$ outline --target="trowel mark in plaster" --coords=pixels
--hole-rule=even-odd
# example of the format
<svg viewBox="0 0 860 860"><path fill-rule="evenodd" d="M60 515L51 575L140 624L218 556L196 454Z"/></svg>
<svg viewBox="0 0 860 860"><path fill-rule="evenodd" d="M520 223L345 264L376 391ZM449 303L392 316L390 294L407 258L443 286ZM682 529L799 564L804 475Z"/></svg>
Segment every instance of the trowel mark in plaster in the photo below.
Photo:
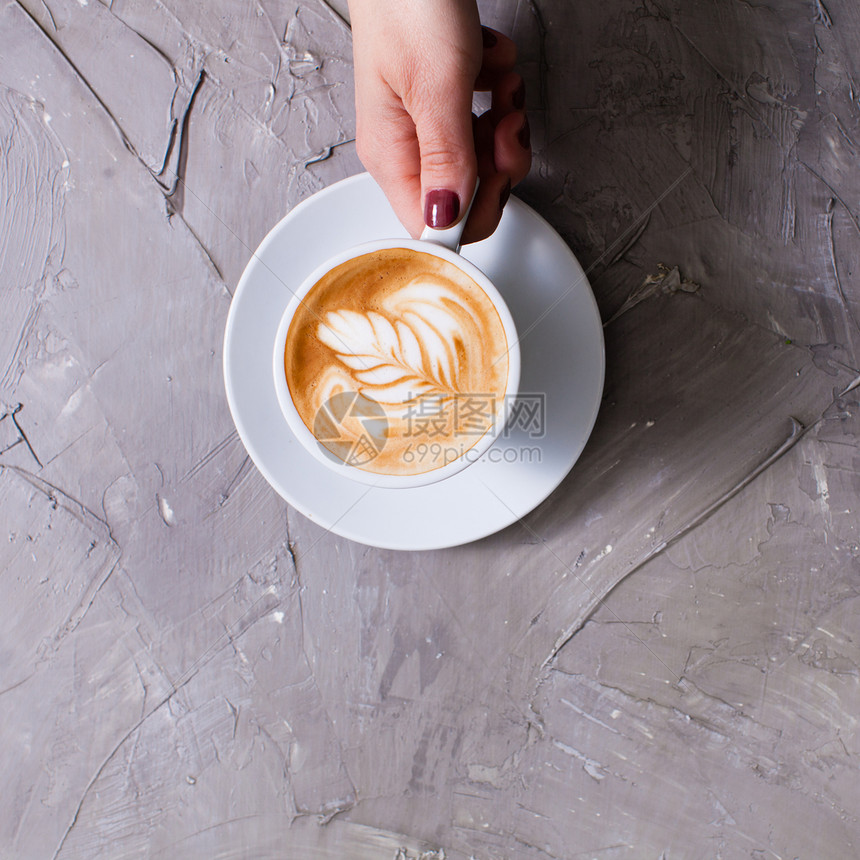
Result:
<svg viewBox="0 0 860 860"><path fill-rule="evenodd" d="M159 494L156 494L156 501L159 514L164 523L169 527L175 526L177 521L175 514L170 504L167 499Z"/></svg>
<svg viewBox="0 0 860 860"><path fill-rule="evenodd" d="M641 302L658 294L673 294L679 292L694 293L700 289L700 285L683 277L678 266L670 267L662 263L658 263L656 273L647 275L641 284L631 292L619 308L604 324L604 328L609 325Z"/></svg>
<svg viewBox="0 0 860 860"><path fill-rule="evenodd" d="M602 781L609 771L606 766L597 761L586 756L578 750L558 740L553 740L553 745L566 754L581 761L585 772L596 781Z"/></svg>
<svg viewBox="0 0 860 860"><path fill-rule="evenodd" d="M612 587L599 596L592 594L595 599L592 606L559 635L549 654L540 665L540 671L545 672L568 642L582 629L598 606L603 604L610 593L620 582L629 577L657 555L707 520L711 515L739 493L802 439L808 428L795 419L791 418L791 432L784 442L772 453L717 499L658 543L653 544L639 559L632 563L621 579L614 583ZM613 549L609 544L602 554L598 555L591 563L598 561Z"/></svg>
<svg viewBox="0 0 860 860"><path fill-rule="evenodd" d="M0 150L3 154L4 167L0 174L0 294L5 324L0 337L0 391L13 392L24 370L29 339L38 321L42 296L48 279L61 269L65 248L65 233L63 219L64 193L68 183L68 158L59 140L44 120L45 114L43 105L15 91L0 85Z"/></svg>
<svg viewBox="0 0 860 860"><path fill-rule="evenodd" d="M814 449L810 463L813 478L815 483L816 495L814 502L816 508L828 527L832 529L832 520L829 500L830 496L827 473L827 467L820 455L818 450Z"/></svg>
<svg viewBox="0 0 860 860"><path fill-rule="evenodd" d="M860 387L860 376L857 376L848 386L843 389L839 396L840 398L844 396L859 387Z"/></svg>
<svg viewBox="0 0 860 860"><path fill-rule="evenodd" d="M176 181L181 182L179 159L182 152L182 130L187 127L188 116L192 107L192 102L203 80L203 69L198 67L195 82L189 89L185 105L171 124L161 165L151 165L138 149L114 112L96 90L91 82L66 52L56 39L26 7L19 3L17 7L61 55L75 76L88 91L113 127L123 145L144 167L158 185L165 197L169 215L174 215L181 220L219 280L224 281L224 277L208 250L199 237L191 228L172 200L170 191ZM170 66L170 62L164 53L137 31L129 28L151 48L157 52ZM180 89L177 83L170 106L171 114L175 110L177 93ZM174 177L171 185L166 185L163 176L166 172ZM171 64L171 72L176 82L176 70ZM64 159L63 167L68 167L68 159ZM177 163L174 168L171 163L174 159ZM5 381L0 378L0 386ZM48 9L52 22L53 17ZM0 206L3 199L0 195Z"/></svg>
<svg viewBox="0 0 860 860"><path fill-rule="evenodd" d="M595 556L594 561L596 562L601 560L611 553L613 548L611 544L607 544L600 553Z"/></svg>
<svg viewBox="0 0 860 860"><path fill-rule="evenodd" d="M23 443L40 469L43 465L17 418L18 413L22 411L24 405L20 402L13 407L5 406L0 400L0 409L4 410L0 417L0 427L4 421L8 419L14 429L12 436L12 440L5 444L1 435L0 438L0 456L13 448L17 445Z"/></svg>
<svg viewBox="0 0 860 860"><path fill-rule="evenodd" d="M392 860L446 860L446 854L444 850L440 848L435 850L421 851L417 854L413 854L406 848L400 847Z"/></svg>
<svg viewBox="0 0 860 860"><path fill-rule="evenodd" d="M820 498L826 503L829 501L829 490L827 480L826 468L822 462L817 461L813 463L813 473L816 484L817 491Z"/></svg>
<svg viewBox="0 0 860 860"><path fill-rule="evenodd" d="M187 172L190 114L205 76L205 71L200 69L181 116L173 122L163 165L158 175L153 174L164 192L168 217L178 214L182 216L185 200L185 176ZM166 183L160 179L166 172L173 175L170 182Z"/></svg>
<svg viewBox="0 0 860 860"><path fill-rule="evenodd" d="M0 465L0 502L6 502L10 511L16 511L20 515L30 512L36 518L29 521L28 529L33 529L33 546L39 541L40 533L45 535L44 541L54 542L55 547L62 545L78 563L71 565L75 576L67 576L63 586L62 596L53 601L51 607L56 625L52 630L47 628L39 646L40 652L48 648L56 651L62 641L77 628L92 605L97 594L117 568L122 553L112 536L108 525L79 501L28 471L16 467ZM24 575L17 579L28 589L43 585ZM44 624L50 613L38 612L39 624ZM28 563L22 558L15 559L10 571L15 572L15 565Z"/></svg>

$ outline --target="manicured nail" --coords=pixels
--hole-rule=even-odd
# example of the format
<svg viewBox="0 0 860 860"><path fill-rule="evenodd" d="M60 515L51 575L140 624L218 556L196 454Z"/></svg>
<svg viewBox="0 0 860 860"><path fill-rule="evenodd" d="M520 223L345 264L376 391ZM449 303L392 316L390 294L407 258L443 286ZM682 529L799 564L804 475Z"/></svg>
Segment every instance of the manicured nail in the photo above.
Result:
<svg viewBox="0 0 860 860"><path fill-rule="evenodd" d="M530 128L527 115L517 136L519 142L523 148L527 150L530 149Z"/></svg>
<svg viewBox="0 0 860 860"><path fill-rule="evenodd" d="M503 210L510 196L511 192L511 181L509 177L500 194L499 202L499 206L500 210Z"/></svg>
<svg viewBox="0 0 860 860"><path fill-rule="evenodd" d="M494 47L498 42L498 36L486 27L482 27L482 34L483 46L485 49Z"/></svg>
<svg viewBox="0 0 860 860"><path fill-rule="evenodd" d="M460 209L460 203L458 195L450 190L436 189L428 192L425 198L424 219L427 226L436 229L444 229L452 225L458 217Z"/></svg>
<svg viewBox="0 0 860 860"><path fill-rule="evenodd" d="M512 103L515 109L522 110L525 104L525 84L523 80L521 80L519 85L512 95Z"/></svg>

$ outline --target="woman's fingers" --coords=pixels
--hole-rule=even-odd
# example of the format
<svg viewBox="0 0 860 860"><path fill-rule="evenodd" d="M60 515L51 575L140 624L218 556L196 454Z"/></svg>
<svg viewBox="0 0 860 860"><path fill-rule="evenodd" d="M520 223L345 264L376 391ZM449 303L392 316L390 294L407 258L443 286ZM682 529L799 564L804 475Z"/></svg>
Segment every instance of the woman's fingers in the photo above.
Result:
<svg viewBox="0 0 860 860"><path fill-rule="evenodd" d="M486 179L481 179L481 183L461 240L462 244L468 244L488 238L496 230L502 215L504 206L510 194L510 179L502 174L496 173Z"/></svg>
<svg viewBox="0 0 860 860"><path fill-rule="evenodd" d="M523 110L525 102L525 89L521 76L508 71L498 78L493 88L492 106L487 112L473 121L478 173L481 181L463 236L463 244L484 240L496 229L512 187L526 177L531 165L530 131L527 117Z"/></svg>
<svg viewBox="0 0 860 860"><path fill-rule="evenodd" d="M524 110L526 97L525 84L522 77L515 72L509 71L500 76L496 81L492 89L492 99L490 111L494 125L498 124L503 117L512 112Z"/></svg>
<svg viewBox="0 0 860 860"><path fill-rule="evenodd" d="M474 89L478 91L485 91L492 90L499 78L507 72L511 71L515 65L517 52L515 43L511 39L499 32L486 27L482 27L483 48L481 68L474 85Z"/></svg>
<svg viewBox="0 0 860 860"><path fill-rule="evenodd" d="M507 150L508 140L502 148L502 170L496 160L498 130L492 122L492 112L489 111L474 120L475 144L480 184L462 238L463 245L480 241L491 235L497 227L512 187L528 170L531 155L526 151L525 157L511 158ZM520 121L523 115L519 113Z"/></svg>
<svg viewBox="0 0 860 860"><path fill-rule="evenodd" d="M398 217L413 236L419 236L425 225L441 229L459 222L474 188L476 173L482 180L465 232L465 242L486 238L496 227L511 186L528 171L529 151L516 152L517 132L513 125L521 124L524 95L521 78L513 72L517 51L513 41L498 31L481 26L475 0L436 0L432 3L406 3L401 0L350 0L353 25L357 128L356 137L359 157L384 191ZM471 108L474 89L492 90L492 109L472 124Z"/></svg>
<svg viewBox="0 0 860 860"><path fill-rule="evenodd" d="M395 213L411 235L416 238L424 228L421 189L421 160L414 122L406 110L401 105L391 105L371 91L365 95L360 92L358 98L361 109L357 111L357 147L359 158L383 190Z"/></svg>
<svg viewBox="0 0 860 860"><path fill-rule="evenodd" d="M401 0L351 0L356 96L356 138L359 157L382 188L399 218L412 236L419 236L425 225L442 230L460 221L475 185L476 161L470 117L474 82L479 73L484 53L482 33L475 0L439 0L433 3L406 3ZM487 48L489 68L496 68L510 52L504 41L489 35L495 46Z"/></svg>
<svg viewBox="0 0 860 860"><path fill-rule="evenodd" d="M527 115L520 111L507 114L495 127L493 155L496 170L510 177L513 186L526 178L531 165L530 129Z"/></svg>

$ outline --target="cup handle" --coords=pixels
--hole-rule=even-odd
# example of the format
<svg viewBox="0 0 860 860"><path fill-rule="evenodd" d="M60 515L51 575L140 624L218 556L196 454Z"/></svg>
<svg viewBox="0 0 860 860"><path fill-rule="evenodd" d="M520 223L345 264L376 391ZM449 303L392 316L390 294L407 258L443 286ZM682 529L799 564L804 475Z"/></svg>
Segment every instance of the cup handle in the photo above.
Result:
<svg viewBox="0 0 860 860"><path fill-rule="evenodd" d="M461 245L460 240L480 183L478 179L468 205L461 219L452 227L444 229L425 228L420 237L420 241L426 241L446 247L458 254Z"/></svg>

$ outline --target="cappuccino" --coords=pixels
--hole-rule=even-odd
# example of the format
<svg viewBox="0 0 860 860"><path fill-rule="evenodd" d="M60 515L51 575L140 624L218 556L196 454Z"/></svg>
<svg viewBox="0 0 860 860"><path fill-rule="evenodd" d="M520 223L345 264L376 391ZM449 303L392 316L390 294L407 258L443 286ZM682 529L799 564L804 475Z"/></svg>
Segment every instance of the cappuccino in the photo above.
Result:
<svg viewBox="0 0 860 860"><path fill-rule="evenodd" d="M429 253L403 248L387 248L358 256L329 270L304 296L288 327L284 356L284 372L292 401L303 423L333 457L365 471L381 475L412 476L435 470L466 455L488 433L495 433L503 412L509 366L507 337L499 313L480 285L453 263Z"/></svg>

